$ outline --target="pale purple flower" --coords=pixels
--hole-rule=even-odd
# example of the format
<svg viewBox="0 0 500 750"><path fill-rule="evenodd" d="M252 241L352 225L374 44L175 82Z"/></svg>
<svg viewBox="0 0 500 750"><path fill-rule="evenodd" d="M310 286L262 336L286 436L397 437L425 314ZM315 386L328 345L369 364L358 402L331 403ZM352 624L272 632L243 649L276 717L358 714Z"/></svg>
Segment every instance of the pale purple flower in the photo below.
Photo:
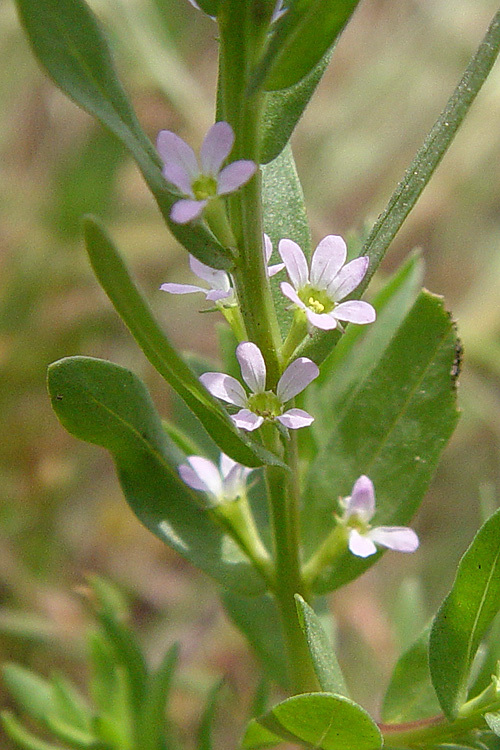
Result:
<svg viewBox="0 0 500 750"><path fill-rule="evenodd" d="M234 293L229 274L224 271L211 268L190 255L189 261L192 272L203 281L207 282L209 286L208 288L190 284L164 283L159 289L175 294L185 294L201 292L205 294L205 298L210 301L216 302L220 300L225 300L225 304L231 304L234 300ZM272 245L270 239L265 233L263 247L266 265L269 261L272 253ZM283 269L284 265L281 263L268 266L266 270L270 278Z"/></svg>
<svg viewBox="0 0 500 750"><path fill-rule="evenodd" d="M157 150L164 164L163 173L165 179L187 197L176 202L171 209L170 218L176 223L185 224L199 217L211 199L234 192L247 182L255 173L257 166L255 162L248 160L238 160L220 168L232 149L234 142L234 133L232 128L227 122L221 121L215 123L209 130L201 146L199 163L192 148L176 134L167 130L160 131L157 140Z"/></svg>
<svg viewBox="0 0 500 750"><path fill-rule="evenodd" d="M212 395L241 409L231 417L236 426L247 431L257 430L265 421L277 421L287 428L296 429L310 425L315 419L303 409L293 408L284 411L285 404L306 388L319 373L318 366L308 358L301 357L293 361L286 369L278 382L276 393L266 390L266 368L263 356L258 347L253 342L242 342L237 346L236 353L240 366L243 379L251 392L249 396L240 382L233 377L223 373L207 372L199 378Z"/></svg>
<svg viewBox="0 0 500 750"><path fill-rule="evenodd" d="M282 239L279 244L279 253L285 264L292 285L287 282L281 282L281 290L296 306L305 312L309 325L324 330L334 330L340 321L364 324L373 322L376 317L375 309L367 302L356 300L339 302L359 285L367 271L369 260L367 256L359 257L346 264L347 250L346 244L340 236L328 235L318 245L312 257L310 273L305 255L298 244L289 239Z"/></svg>
<svg viewBox="0 0 500 750"><path fill-rule="evenodd" d="M375 512L375 496L373 482L366 476L362 475L356 481L353 487L351 496L342 500L345 509L342 520L349 529L348 547L352 554L364 558L377 552L376 544L394 550L409 553L415 551L420 544L416 533L408 527L390 526L383 526L372 528L369 523Z"/></svg>
<svg viewBox="0 0 500 750"><path fill-rule="evenodd" d="M246 494L246 479L252 470L234 461L225 454L221 453L218 467L210 460L201 456L190 456L186 458L187 463L181 465L177 468L183 481L192 488L206 493L214 503L230 502Z"/></svg>

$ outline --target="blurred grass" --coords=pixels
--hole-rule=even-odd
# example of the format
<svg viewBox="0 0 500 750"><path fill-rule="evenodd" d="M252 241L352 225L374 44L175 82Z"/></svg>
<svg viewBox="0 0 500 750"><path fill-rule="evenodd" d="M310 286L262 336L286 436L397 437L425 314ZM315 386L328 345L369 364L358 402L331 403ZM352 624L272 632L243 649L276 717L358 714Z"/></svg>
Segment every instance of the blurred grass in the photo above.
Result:
<svg viewBox="0 0 500 750"><path fill-rule="evenodd" d="M215 674L228 673L244 705L256 673L241 641L219 613L214 588L139 526L122 499L108 457L98 449L77 442L64 432L51 412L44 386L46 366L59 357L78 353L107 358L133 369L146 380L162 413L169 413L169 396L124 329L91 275L80 240L80 216L88 211L101 215L124 252L170 336L182 348L215 355L214 315L199 315L191 299L164 295L157 290L162 281L189 279L185 254L169 236L143 183L120 147L53 87L38 69L19 28L11 0L0 0L0 295L0 412L2 416L0 535L0 658L18 659L42 671L55 667L76 670L86 618L73 591L88 569L111 577L133 596L137 621L153 659L171 639L182 641L182 667L190 685L175 698L188 735L200 706L195 696ZM427 287L443 294L458 323L466 354L460 392L463 417L416 523L423 540L421 551L410 559L390 557L333 601L345 660L354 678L354 693L369 709L377 705L376 689L394 658L396 636L390 623L391 596L405 576L420 575L429 614L451 584L455 564L481 521L480 496L485 487L498 498L500 409L500 70L497 64L452 147L390 252L383 270L390 272L416 244L424 248ZM328 233L347 234L376 218L457 81L497 7L493 0L364 0L338 46L333 62L293 141L316 241ZM145 128L153 139L160 128L173 128L197 146L211 120L216 68L215 26L183 0L94 0L93 5L109 30L121 73ZM12 610L43 618L38 638L20 637ZM54 633L61 635L64 648L52 644ZM151 54L164 48L160 62Z"/></svg>

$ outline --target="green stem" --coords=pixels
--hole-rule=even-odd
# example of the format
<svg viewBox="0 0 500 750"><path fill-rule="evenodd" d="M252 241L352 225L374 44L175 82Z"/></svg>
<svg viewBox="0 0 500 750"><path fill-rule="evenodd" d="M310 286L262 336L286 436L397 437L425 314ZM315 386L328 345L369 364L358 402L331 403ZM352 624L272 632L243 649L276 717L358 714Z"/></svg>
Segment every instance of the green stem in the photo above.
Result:
<svg viewBox="0 0 500 750"><path fill-rule="evenodd" d="M281 340L277 318L271 294L263 252L262 206L260 173L257 173L244 187L228 198L228 203L231 226L236 239L238 255L232 274L248 337L260 348L266 363L268 388L274 388L281 375L278 356ZM232 154L233 159L250 159L260 164L260 124L262 109L262 94L258 92L249 97L245 92L255 60L260 53L264 42L262 31L256 28L252 14L252 3L247 0L230 1L223 4L218 18L220 29L220 97L224 119L231 124L235 133L235 143Z"/></svg>
<svg viewBox="0 0 500 750"><path fill-rule="evenodd" d="M310 588L323 569L330 565L346 551L348 539L345 526L338 524L334 528L316 551L312 555L303 568L303 576L306 583Z"/></svg>
<svg viewBox="0 0 500 750"><path fill-rule="evenodd" d="M308 596L301 573L300 550L298 535L297 478L295 470L295 449L292 445L287 451L291 471L288 477L280 467L266 466L266 478L270 508L273 537L276 578L274 593L280 613L293 693L317 691L319 687L312 665L304 634L300 626L294 597L298 592L307 602ZM278 433L273 425L264 425L262 429L265 446L279 453L281 447Z"/></svg>

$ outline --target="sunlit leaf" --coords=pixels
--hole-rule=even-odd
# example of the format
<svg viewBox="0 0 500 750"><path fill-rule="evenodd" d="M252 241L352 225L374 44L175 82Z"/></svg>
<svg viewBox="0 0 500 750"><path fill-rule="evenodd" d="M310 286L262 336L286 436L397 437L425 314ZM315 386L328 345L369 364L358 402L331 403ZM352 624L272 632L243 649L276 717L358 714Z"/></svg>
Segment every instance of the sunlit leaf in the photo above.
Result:
<svg viewBox="0 0 500 750"><path fill-rule="evenodd" d="M453 719L466 699L471 665L480 642L500 608L500 510L497 510L481 528L461 560L452 589L444 601L433 623L430 639L430 653L429 658L432 680L442 708L448 718Z"/></svg>
<svg viewBox="0 0 500 750"><path fill-rule="evenodd" d="M263 581L233 542L224 534L207 509L200 506L197 496L180 480L175 463L176 450L170 444L147 390L140 380L128 370L106 361L82 357L73 357L58 361L49 367L48 384L54 410L62 423L70 433L83 440L101 445L112 453L124 494L132 509L147 528L193 563L225 585L245 593L257 593L265 588Z"/></svg>

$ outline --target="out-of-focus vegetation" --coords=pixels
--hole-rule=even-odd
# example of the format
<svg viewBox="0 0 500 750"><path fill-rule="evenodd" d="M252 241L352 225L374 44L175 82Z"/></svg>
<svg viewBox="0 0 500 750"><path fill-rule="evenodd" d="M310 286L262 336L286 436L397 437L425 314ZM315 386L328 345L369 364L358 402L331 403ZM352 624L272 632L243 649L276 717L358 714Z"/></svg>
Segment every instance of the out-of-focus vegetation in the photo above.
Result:
<svg viewBox="0 0 500 750"><path fill-rule="evenodd" d="M256 681L256 672L242 640L226 621L218 605L214 586L141 528L123 501L108 455L67 435L51 412L44 385L47 364L65 355L82 354L107 358L132 369L145 379L162 413L171 414L174 405L164 385L140 353L92 276L80 239L80 215L90 211L102 217L128 259L169 335L182 348L216 357L216 314L199 315L192 297L172 297L157 290L163 280L188 281L186 255L168 233L137 171L116 141L60 94L38 69L20 29L11 0L0 0L0 350L2 437L0 441L0 660L20 661L45 674L61 668L81 680L82 635L88 620L75 592L87 570L109 576L131 595L138 627L153 663L173 640L180 641L183 684L177 685L174 699L188 737L200 711L199 695L223 673L236 691L222 712L221 722L232 731ZM485 513L498 503L500 406L500 68L496 65L450 151L396 241L383 269L389 273L415 245L423 248L427 287L445 296L464 342L465 364L460 379L462 419L415 525L423 539L420 553L402 561L388 554L381 565L335 597L330 606L338 615L341 656L352 679L354 696L372 710L399 644L419 623L396 629L389 624L397 602L422 598L430 614L451 584L454 567ZM497 7L493 0L364 0L337 48L333 62L293 140L316 241L328 233L352 234L376 217L451 92ZM121 75L152 140L160 128L173 129L197 146L211 121L216 73L215 25L183 0L92 0L111 37ZM406 581L403 595L394 596L405 577L420 577L421 587Z"/></svg>

